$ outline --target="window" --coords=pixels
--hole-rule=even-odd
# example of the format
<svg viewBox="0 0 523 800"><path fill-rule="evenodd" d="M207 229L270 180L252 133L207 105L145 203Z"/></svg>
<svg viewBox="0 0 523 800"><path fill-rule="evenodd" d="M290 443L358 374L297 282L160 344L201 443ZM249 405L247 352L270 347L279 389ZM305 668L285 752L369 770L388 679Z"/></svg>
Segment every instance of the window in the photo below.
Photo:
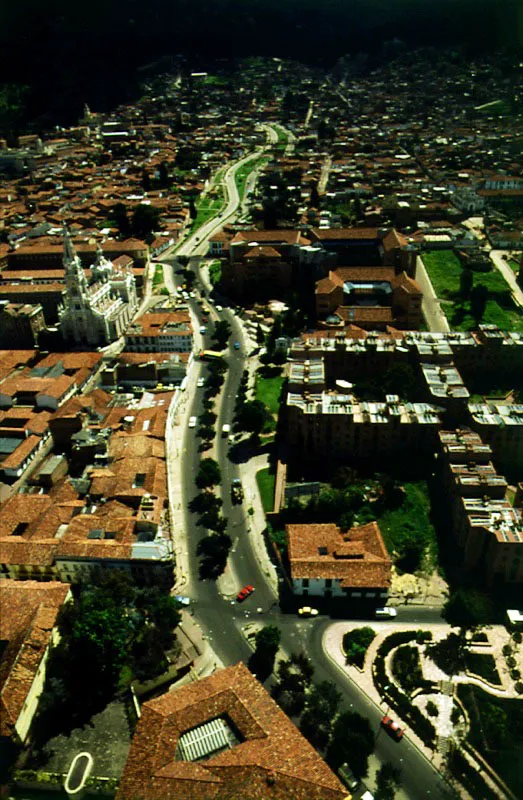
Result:
<svg viewBox="0 0 523 800"><path fill-rule="evenodd" d="M333 579L329 578L325 580L325 588L329 589L332 588L332 580Z"/></svg>
<svg viewBox="0 0 523 800"><path fill-rule="evenodd" d="M303 580L302 578L302 588L305 589L309 588L309 580L308 578L304 578Z"/></svg>

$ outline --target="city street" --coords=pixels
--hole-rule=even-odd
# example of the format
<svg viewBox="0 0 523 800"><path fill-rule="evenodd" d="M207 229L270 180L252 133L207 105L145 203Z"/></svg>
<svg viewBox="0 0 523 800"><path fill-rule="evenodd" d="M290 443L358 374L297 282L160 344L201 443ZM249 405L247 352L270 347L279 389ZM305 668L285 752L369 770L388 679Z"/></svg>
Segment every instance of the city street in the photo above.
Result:
<svg viewBox="0 0 523 800"><path fill-rule="evenodd" d="M197 516L188 511L188 504L197 492L194 481L201 456L196 428L188 428L188 418L201 415L203 388L187 394L183 411L178 414L181 493L180 523L177 527L184 540L176 543L177 552L183 551L184 574L182 591L192 599L192 612L212 650L215 666L233 664L240 660L248 661L252 651L241 629L248 623L275 624L282 630L281 655L288 656L291 652L302 651L311 659L315 669L314 681L328 680L334 682L342 695L344 709L353 709L367 717L377 735L373 766L390 761L402 767L402 786L398 796L399 800L418 800L426 797L432 800L447 800L455 795L444 780L407 736L399 744L380 731L380 719L387 709L377 707L362 690L325 652L321 641L330 621L324 615L315 620L303 620L293 613L282 613L274 588L274 581L268 580L269 556L262 557L253 545L252 519L248 512L252 499L248 493L241 505L232 505L230 489L233 478L252 479L250 463L253 453L221 436L222 425L233 423L234 407L240 379L249 359L242 324L232 310L224 306L220 312L211 304L210 320L225 319L231 324L232 332L224 357L228 364L225 383L216 401L216 438L209 453L220 465L222 480L217 492L223 501L223 514L228 520L228 532L234 542L225 573L216 581L200 581L198 575L197 542L208 533L196 524ZM226 211L219 220L211 220L201 229L180 247L177 254L190 255L190 266L196 274L195 284L209 291L201 265L207 247L206 240L225 217L234 214L234 168L230 168L224 178L231 187ZM398 618L417 624L441 621L439 608L400 607ZM208 374L205 362L195 362L189 387L196 387L196 378ZM256 591L240 605L236 600L236 594L245 584L252 584ZM203 322L201 308L195 297L187 301L198 326ZM202 347L212 349L210 329L201 338ZM180 285L183 279L175 274L176 260L172 267L174 284ZM242 344L238 351L232 347L234 340Z"/></svg>

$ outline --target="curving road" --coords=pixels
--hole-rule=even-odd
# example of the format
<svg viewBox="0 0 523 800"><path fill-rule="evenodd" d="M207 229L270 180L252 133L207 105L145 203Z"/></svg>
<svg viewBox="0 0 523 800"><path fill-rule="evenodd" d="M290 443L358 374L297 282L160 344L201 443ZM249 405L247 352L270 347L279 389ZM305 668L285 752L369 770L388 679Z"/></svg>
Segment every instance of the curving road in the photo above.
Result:
<svg viewBox="0 0 523 800"><path fill-rule="evenodd" d="M212 319L227 319L232 327L231 343L225 356L229 365L225 383L216 405L217 421L216 457L219 462L222 476L221 496L223 501L223 515L229 519L228 531L234 542L229 561L227 586L233 586L232 596L220 594L219 584L211 581L200 581L198 577L198 561L195 554L197 542L207 533L196 525L196 516L189 512L188 503L197 492L194 480L200 458L196 429L185 428L181 449L182 501L187 552L188 582L184 590L194 601L195 615L218 658L225 664L247 661L252 651L241 630L249 618L267 624L276 624L282 631L281 649L287 655L296 650L303 650L311 659L315 667L315 681L332 680L342 694L344 706L355 710L367 717L377 734L375 757L381 763L391 761L402 766L402 783L401 796L407 800L418 800L426 797L432 800L449 800L454 794L428 761L405 736L400 745L380 732L380 719L383 713L325 653L322 643L323 634L329 623L325 616L315 620L302 620L295 615L282 613L253 548L244 504L236 506L231 504L230 489L232 478L241 477L241 458L249 458L249 452L231 460L230 443L219 435L223 424L232 422L239 382L247 360L244 346L235 351L231 344L235 341L243 342L241 326L232 311L226 308L219 312L213 307ZM234 179L236 169L251 158L259 156L258 151L230 167L224 177L228 193L227 208L216 218L208 222L179 247L178 254L191 255L190 266L195 272L197 285L204 285L199 264L207 249L206 239L236 211L239 201ZM400 609L401 619L420 623L439 618L439 609L417 609L413 608ZM199 416L202 411L202 390L197 389L188 400L187 416ZM247 582L256 586L256 592L241 605L234 600L234 592ZM192 313L202 322L202 312L196 300L190 300ZM201 361L195 365L198 376L206 373L206 366ZM210 346L206 333L203 344ZM182 280L173 274L174 282Z"/></svg>

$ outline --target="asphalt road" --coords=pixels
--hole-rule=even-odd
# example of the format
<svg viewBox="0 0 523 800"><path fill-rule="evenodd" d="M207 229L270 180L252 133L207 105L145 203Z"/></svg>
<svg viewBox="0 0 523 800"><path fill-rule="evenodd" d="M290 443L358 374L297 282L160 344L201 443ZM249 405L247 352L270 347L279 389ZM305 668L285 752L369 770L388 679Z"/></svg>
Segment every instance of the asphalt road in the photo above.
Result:
<svg viewBox="0 0 523 800"><path fill-rule="evenodd" d="M224 664L233 664L240 660L248 661L252 651L240 629L253 618L264 624L276 624L282 631L281 647L285 655L301 649L310 657L315 667L315 681L328 680L336 684L342 694L344 708L351 708L367 717L377 735L375 757L382 763L390 761L402 767L402 794L410 800L425 798L444 800L454 796L438 772L406 737L399 743L389 738L380 728L380 719L386 708L378 709L351 679L330 660L322 649L322 635L329 621L325 616L314 620L304 620L291 613L282 613L267 583L250 542L244 504L236 506L231 503L230 488L233 477L241 477L241 465L229 458L231 443L219 435L224 423L232 424L235 399L247 356L243 349L233 350L233 341L242 341L240 327L232 311L226 308L221 312L213 311L213 317L228 319L233 329L226 357L229 367L217 410L217 455L222 475L221 495L223 502L223 513L229 520L228 530L233 540L230 564L239 589L248 582L256 587L255 593L240 605L234 599L222 597L215 582L198 580L197 543L207 532L196 524L196 516L189 512L187 504L197 491L194 481L200 459L198 430L186 428L182 446L182 487L189 565L187 593L194 601L195 615L214 651ZM407 607L400 610L399 619L420 623L440 620L439 609ZM207 248L201 237L192 236L179 253L205 254ZM196 389L194 397L189 400L188 416L199 416L202 411L203 389ZM199 270L200 257L191 258L191 265L201 286ZM203 321L201 309L195 301L190 301L195 314ZM204 344L210 348L211 324L204 338ZM211 221L208 225L207 237L217 224ZM200 374L205 375L208 367L200 364ZM227 214L235 213L228 203Z"/></svg>

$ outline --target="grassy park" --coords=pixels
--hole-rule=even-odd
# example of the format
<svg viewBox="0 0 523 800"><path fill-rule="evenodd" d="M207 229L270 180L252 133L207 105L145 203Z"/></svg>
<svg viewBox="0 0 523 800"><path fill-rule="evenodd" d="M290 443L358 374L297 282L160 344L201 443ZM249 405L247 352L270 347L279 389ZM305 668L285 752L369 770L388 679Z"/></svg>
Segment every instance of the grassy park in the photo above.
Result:
<svg viewBox="0 0 523 800"><path fill-rule="evenodd" d="M443 301L442 307L453 330L471 330L478 326L471 313L469 300L464 300L460 295L460 281L462 269L459 259L451 250L425 252L422 258L437 296ZM481 322L498 325L501 329L523 331L523 316L513 302L510 289L502 275L497 269L487 272L474 272L474 286L481 284L485 286L489 295Z"/></svg>

